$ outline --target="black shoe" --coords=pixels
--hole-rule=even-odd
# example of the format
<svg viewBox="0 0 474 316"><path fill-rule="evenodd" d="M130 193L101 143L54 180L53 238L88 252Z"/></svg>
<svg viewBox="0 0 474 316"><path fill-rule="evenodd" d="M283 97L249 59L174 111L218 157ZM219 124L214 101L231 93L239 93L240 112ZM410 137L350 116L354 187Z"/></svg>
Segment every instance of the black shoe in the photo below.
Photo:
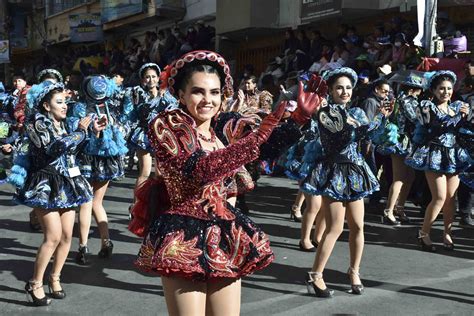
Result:
<svg viewBox="0 0 474 316"><path fill-rule="evenodd" d="M443 246L444 250L449 251L453 251L455 247L453 242L451 240L451 242L446 239L446 237L444 237L443 240Z"/></svg>
<svg viewBox="0 0 474 316"><path fill-rule="evenodd" d="M302 220L301 211L300 213L300 208L294 205L293 205L291 209L290 218L290 220L294 220L296 222L301 222ZM298 213L301 215L299 216L295 215Z"/></svg>
<svg viewBox="0 0 474 316"><path fill-rule="evenodd" d="M327 288L326 289L322 289L316 286L314 282L318 279L322 279L322 273L314 272L308 272L308 277L306 280L307 288L309 295L313 292L316 297L327 298L329 298L333 297L334 291ZM315 277L313 280L313 276Z"/></svg>
<svg viewBox="0 0 474 316"><path fill-rule="evenodd" d="M312 240L311 242L314 247L317 248L319 245L319 243L315 241Z"/></svg>
<svg viewBox="0 0 474 316"><path fill-rule="evenodd" d="M78 264L83 265L88 265L89 263L88 258L90 254L90 252L87 246L87 245L85 246L81 246L79 247L78 252L75 259Z"/></svg>
<svg viewBox="0 0 474 316"><path fill-rule="evenodd" d="M34 305L37 306L46 306L51 304L51 299L45 296L41 298L36 297L33 291L41 287L42 287L42 282L32 282L30 281L26 283L25 287L25 291L27 295L28 301L30 301L30 297L31 298Z"/></svg>
<svg viewBox="0 0 474 316"><path fill-rule="evenodd" d="M362 295L364 292L364 288L363 284L352 284L351 282L351 289L349 292L349 293L357 295ZM360 277L359 273L355 270L353 268L349 268L347 274L348 272L349 278L351 275L355 275L359 277Z"/></svg>
<svg viewBox="0 0 474 316"><path fill-rule="evenodd" d="M395 226L399 226L401 225L399 221L395 220L393 220L388 216L389 212L388 210L384 210L383 221L383 223L388 225Z"/></svg>
<svg viewBox="0 0 474 316"><path fill-rule="evenodd" d="M401 224L408 224L410 223L410 219L406 214L403 207L397 207L395 211L395 213L398 217Z"/></svg>
<svg viewBox="0 0 474 316"><path fill-rule="evenodd" d="M101 249L98 254L99 257L102 258L109 258L112 256L113 246L114 248L113 244L110 239L109 239L105 241Z"/></svg>
<svg viewBox="0 0 474 316"><path fill-rule="evenodd" d="M464 214L460 215L462 216L459 222L459 224L461 227L468 228L474 228L474 221L471 216L470 214Z"/></svg>
<svg viewBox="0 0 474 316"><path fill-rule="evenodd" d="M62 289L58 291L53 291L51 284L51 283L56 282L60 282L59 275L50 275L48 287L49 289L50 296L56 299L64 299L66 296L66 294L63 289Z"/></svg>
<svg viewBox="0 0 474 316"><path fill-rule="evenodd" d="M299 249L304 252L313 252L313 253L317 251L317 248L315 247L308 248L304 248L304 247L301 241L299 243Z"/></svg>
<svg viewBox="0 0 474 316"><path fill-rule="evenodd" d="M424 242L423 238L429 236L429 235L424 232L420 230L418 231L418 235L417 237L422 250L424 251L431 252L435 252L437 251L436 247L432 244L429 244L429 245Z"/></svg>

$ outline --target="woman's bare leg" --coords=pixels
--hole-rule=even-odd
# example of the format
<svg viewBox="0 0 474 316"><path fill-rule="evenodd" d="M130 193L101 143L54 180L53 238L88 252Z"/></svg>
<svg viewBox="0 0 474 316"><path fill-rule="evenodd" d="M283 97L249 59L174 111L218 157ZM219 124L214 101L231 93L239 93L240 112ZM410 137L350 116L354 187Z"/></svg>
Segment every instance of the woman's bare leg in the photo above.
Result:
<svg viewBox="0 0 474 316"><path fill-rule="evenodd" d="M161 277L169 316L201 316L206 314L206 299L207 285L203 282L195 282L180 278L165 277Z"/></svg>
<svg viewBox="0 0 474 316"><path fill-rule="evenodd" d="M213 316L223 315L230 316L236 316L240 315L241 293L241 280L229 279L223 279L221 280L208 282L207 287L206 315Z"/></svg>

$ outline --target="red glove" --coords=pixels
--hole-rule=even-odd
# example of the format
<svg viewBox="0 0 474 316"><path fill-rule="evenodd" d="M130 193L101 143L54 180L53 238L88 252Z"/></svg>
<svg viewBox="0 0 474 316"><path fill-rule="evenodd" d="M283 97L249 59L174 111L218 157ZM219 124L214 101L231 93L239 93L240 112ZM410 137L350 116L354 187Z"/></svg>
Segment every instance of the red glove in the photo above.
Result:
<svg viewBox="0 0 474 316"><path fill-rule="evenodd" d="M322 99L326 97L328 90L326 83L322 78L318 76L313 74L310 79L308 83L307 91L304 91L304 87L302 82L299 82L298 101L297 100L298 105L297 109L293 113L291 117L297 124L301 126L305 124L318 109L321 103Z"/></svg>
<svg viewBox="0 0 474 316"><path fill-rule="evenodd" d="M281 119L285 111L288 101L282 101L273 112L265 117L262 121L260 125L258 130L256 131L257 139L258 144L260 145L267 141L273 130L277 126Z"/></svg>

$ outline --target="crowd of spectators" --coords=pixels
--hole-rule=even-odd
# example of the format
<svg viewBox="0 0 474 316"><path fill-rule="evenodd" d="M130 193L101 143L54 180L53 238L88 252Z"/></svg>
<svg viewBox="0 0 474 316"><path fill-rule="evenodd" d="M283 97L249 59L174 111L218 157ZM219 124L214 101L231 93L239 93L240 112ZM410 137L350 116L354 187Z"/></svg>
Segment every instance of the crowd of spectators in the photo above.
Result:
<svg viewBox="0 0 474 316"><path fill-rule="evenodd" d="M281 53L270 60L265 70L260 74L253 73L253 65L246 65L243 76L254 75L259 77L258 87L264 90L270 91L277 98L273 100L296 99L296 78L302 73L307 71L321 73L344 66L353 68L358 74L362 88L366 87L375 80L400 70L416 69L426 55L422 48L413 44L413 40L418 32L417 27L414 21L406 21L397 16L386 22L375 24L370 33L366 34L360 34L355 26L340 24L335 34L323 34L315 28L293 30L289 29L285 33L284 43ZM467 49L467 39L453 24L445 12L438 12L437 31L445 47L444 52L435 57L450 57L457 58L459 54Z"/></svg>

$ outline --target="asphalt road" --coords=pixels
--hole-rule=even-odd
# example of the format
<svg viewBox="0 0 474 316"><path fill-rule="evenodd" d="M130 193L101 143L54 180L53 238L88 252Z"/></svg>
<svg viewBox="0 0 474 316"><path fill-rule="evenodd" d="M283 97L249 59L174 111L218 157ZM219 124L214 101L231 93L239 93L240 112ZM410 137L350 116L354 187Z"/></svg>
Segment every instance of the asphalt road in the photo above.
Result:
<svg viewBox="0 0 474 316"><path fill-rule="evenodd" d="M366 214L366 244L361 270L361 276L367 291L361 297L345 293L349 288L349 281L346 274L349 258L347 229L342 235L334 250L325 272L325 279L329 287L335 289L335 297L331 299L321 299L307 294L304 281L306 272L312 265L314 254L301 252L298 248L299 223L289 221L289 210L296 193L296 183L282 178L262 177L256 190L247 197L251 210L251 216L270 236L276 260L266 269L243 279L241 315L316 315L347 314L374 315L474 315L474 231L455 227L454 232L456 250L452 252L427 253L420 251L415 238L421 219L415 217L412 225L394 228L381 225L377 211L378 205L369 205L372 214ZM68 296L63 300L56 300L48 307L33 307L27 302L23 288L26 280L31 277L35 255L43 234L30 231L28 223L29 208L14 205L10 202L12 190L5 186L0 188L0 315L34 314L89 315L167 315L166 307L159 277L142 274L134 268L133 263L140 245L140 240L127 231L127 210L132 198L133 178L127 178L120 182L113 183L107 193L105 205L109 216L111 237L115 245L113 258L106 260L97 258L100 245L97 229L94 222L89 247L93 253L91 265L86 267L75 264L73 260L78 244L76 230L71 253L62 274L62 284ZM442 221L437 221L432 237L435 242L442 243ZM411 204L408 215L415 216L418 210Z"/></svg>

